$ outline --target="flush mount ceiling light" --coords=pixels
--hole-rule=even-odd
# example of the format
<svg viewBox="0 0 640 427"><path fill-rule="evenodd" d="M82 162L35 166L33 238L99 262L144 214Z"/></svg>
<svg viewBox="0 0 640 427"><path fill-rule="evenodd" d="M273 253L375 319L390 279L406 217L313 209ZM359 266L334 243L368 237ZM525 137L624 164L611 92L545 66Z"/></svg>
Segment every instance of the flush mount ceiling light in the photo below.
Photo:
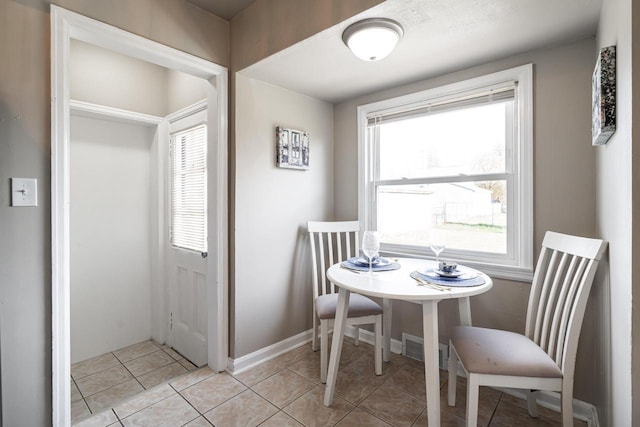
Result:
<svg viewBox="0 0 640 427"><path fill-rule="evenodd" d="M403 28L399 23L390 19L382 18L370 18L355 23L346 28L342 36L343 41L358 58L367 61L376 61L384 58L392 52L396 45L403 35Z"/></svg>

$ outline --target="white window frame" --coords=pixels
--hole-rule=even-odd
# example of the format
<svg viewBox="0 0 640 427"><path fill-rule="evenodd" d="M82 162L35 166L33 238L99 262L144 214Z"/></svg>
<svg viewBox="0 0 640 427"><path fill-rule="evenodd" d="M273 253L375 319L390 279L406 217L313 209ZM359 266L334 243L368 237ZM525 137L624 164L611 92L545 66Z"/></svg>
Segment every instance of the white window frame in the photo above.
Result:
<svg viewBox="0 0 640 427"><path fill-rule="evenodd" d="M511 82L517 82L514 103L515 115L515 141L511 144L512 150L507 149L506 156L510 156L506 165L511 164L513 181L508 183L508 198L507 255L496 255L483 252L446 249L446 255L495 277L515 280L530 281L533 275L533 68L532 63L522 66L410 94L363 105L357 107L358 133L358 213L362 229L376 229L376 191L378 155L378 148L367 142L367 126L369 117L420 107L436 101L440 102L496 87L503 87ZM398 255L427 258L426 250L419 251L414 248L383 244L381 251Z"/></svg>

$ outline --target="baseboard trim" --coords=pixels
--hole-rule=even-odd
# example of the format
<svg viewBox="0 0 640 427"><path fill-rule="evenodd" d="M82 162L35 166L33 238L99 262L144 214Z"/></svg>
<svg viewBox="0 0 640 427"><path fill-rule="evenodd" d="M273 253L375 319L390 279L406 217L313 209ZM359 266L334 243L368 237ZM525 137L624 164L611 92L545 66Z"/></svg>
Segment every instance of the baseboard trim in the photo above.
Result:
<svg viewBox="0 0 640 427"><path fill-rule="evenodd" d="M236 375L253 367L261 363L265 362L294 349L299 347L312 340L312 330L310 329L281 341L255 351L239 358L228 358L227 370L231 375Z"/></svg>
<svg viewBox="0 0 640 427"><path fill-rule="evenodd" d="M373 332L365 329L359 329L359 340L368 344L373 345L375 340L375 336ZM391 352L397 354L402 354L402 342L398 340L391 339ZM345 335L351 337L355 337L355 328L351 327L347 327L345 331Z"/></svg>
<svg viewBox="0 0 640 427"><path fill-rule="evenodd" d="M599 421L596 407L593 405L577 399L573 399L574 418L587 422L588 427L599 427ZM561 398L560 393L548 391L539 391L537 399L537 403L541 406L559 413L561 412ZM524 391L517 389L495 387L496 389L512 396L526 400L526 395Z"/></svg>
<svg viewBox="0 0 640 427"><path fill-rule="evenodd" d="M236 375L249 369L259 364L263 363L312 341L312 329L308 330L238 358L228 358L226 370L232 375ZM374 336L373 332L359 328L359 337L360 341L373 345L374 343ZM391 342L391 352L401 355L402 349L402 342L392 339ZM349 325L345 330L345 336L355 337L355 328Z"/></svg>

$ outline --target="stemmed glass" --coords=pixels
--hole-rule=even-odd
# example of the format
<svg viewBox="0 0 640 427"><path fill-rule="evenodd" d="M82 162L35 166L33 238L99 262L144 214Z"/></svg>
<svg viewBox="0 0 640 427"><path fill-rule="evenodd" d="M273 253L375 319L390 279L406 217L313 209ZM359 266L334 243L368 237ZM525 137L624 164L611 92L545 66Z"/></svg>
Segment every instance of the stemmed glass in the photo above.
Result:
<svg viewBox="0 0 640 427"><path fill-rule="evenodd" d="M378 254L380 247L380 241L378 232L374 231L365 231L363 235L362 242L362 249L363 253L369 260L369 274L373 273L372 272L372 264L373 260Z"/></svg>
<svg viewBox="0 0 640 427"><path fill-rule="evenodd" d="M430 234L430 246L431 250L435 253L436 257L436 263L439 269L439 256L441 252L445 249L445 240L444 233L440 230L432 230Z"/></svg>

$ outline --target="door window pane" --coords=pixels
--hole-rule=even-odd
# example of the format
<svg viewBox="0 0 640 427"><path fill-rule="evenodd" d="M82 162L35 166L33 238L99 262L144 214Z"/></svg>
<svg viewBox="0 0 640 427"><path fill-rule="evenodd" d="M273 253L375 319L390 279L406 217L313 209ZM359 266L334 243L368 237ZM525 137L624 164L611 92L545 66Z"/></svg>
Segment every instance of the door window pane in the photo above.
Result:
<svg viewBox="0 0 640 427"><path fill-rule="evenodd" d="M173 134L171 138L171 226L170 241L173 246L185 249L206 253L207 249L207 177L206 158L207 150L206 125L201 125Z"/></svg>

